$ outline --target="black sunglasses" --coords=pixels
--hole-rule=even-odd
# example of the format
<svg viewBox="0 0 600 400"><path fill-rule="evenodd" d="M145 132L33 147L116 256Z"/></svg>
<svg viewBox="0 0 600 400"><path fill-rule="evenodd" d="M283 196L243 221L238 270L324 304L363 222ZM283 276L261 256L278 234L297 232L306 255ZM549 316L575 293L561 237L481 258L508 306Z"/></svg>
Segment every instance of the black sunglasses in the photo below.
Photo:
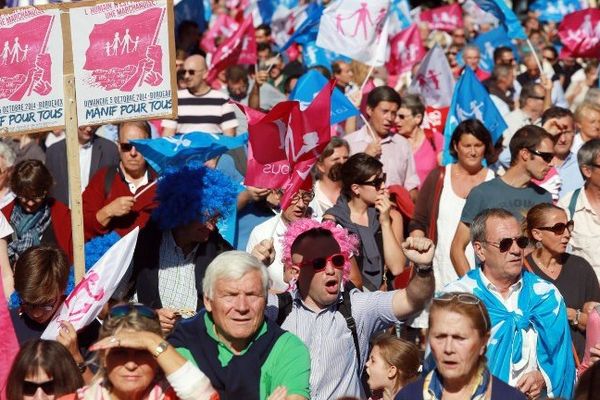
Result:
<svg viewBox="0 0 600 400"><path fill-rule="evenodd" d="M184 69L183 69L179 71L181 71L184 76L186 73L190 75L190 76L194 76L196 72L202 72L203 70Z"/></svg>
<svg viewBox="0 0 600 400"><path fill-rule="evenodd" d="M122 152L129 152L133 149L134 145L135 144L129 143L119 143L119 147Z"/></svg>
<svg viewBox="0 0 600 400"><path fill-rule="evenodd" d="M525 236L521 236L514 238L503 238L498 242L486 241L481 241L492 245L498 248L500 252L504 253L508 251L512 246L513 242L516 242L518 247L522 249L526 248L529 243L529 239Z"/></svg>
<svg viewBox="0 0 600 400"><path fill-rule="evenodd" d="M574 227L574 222L575 221L571 220L566 223L561 223L563 222L557 223L551 227L541 227L535 228L541 230L550 231L557 235L562 235L566 229L570 232L572 232Z"/></svg>
<svg viewBox="0 0 600 400"><path fill-rule="evenodd" d="M382 176L376 178L370 181L368 181L360 183L362 185L367 185L372 186L377 189L381 188L385 183L386 181L386 177L387 177L386 173L383 173Z"/></svg>
<svg viewBox="0 0 600 400"><path fill-rule="evenodd" d="M551 162L554 156L554 154L550 152L541 152L537 150L533 149L528 149L529 152L533 154L538 156L544 160L544 162L549 163Z"/></svg>
<svg viewBox="0 0 600 400"><path fill-rule="evenodd" d="M128 304L118 305L111 308L109 312L109 318L122 318L130 314L135 311L141 316L150 319L154 320L158 320L158 316L155 310L149 307L139 303L130 303Z"/></svg>
<svg viewBox="0 0 600 400"><path fill-rule="evenodd" d="M40 383L23 380L23 396L34 396L38 389L41 388L43 392L47 395L54 395L54 380L52 380Z"/></svg>
<svg viewBox="0 0 600 400"><path fill-rule="evenodd" d="M331 262L334 268L339 269L343 269L344 265L345 265L347 260L345 255L341 253L337 253L327 257L319 257L312 260L304 261L298 264L301 267L308 265L312 267L315 272L319 272L323 271L326 267L328 262Z"/></svg>

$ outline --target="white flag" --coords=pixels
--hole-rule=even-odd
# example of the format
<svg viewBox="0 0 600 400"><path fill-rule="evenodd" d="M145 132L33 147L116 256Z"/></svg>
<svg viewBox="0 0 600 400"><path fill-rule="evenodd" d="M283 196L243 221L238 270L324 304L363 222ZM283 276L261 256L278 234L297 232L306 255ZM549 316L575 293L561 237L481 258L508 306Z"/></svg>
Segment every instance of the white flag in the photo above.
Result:
<svg viewBox="0 0 600 400"><path fill-rule="evenodd" d="M380 66L385 60L385 51L388 39L387 18L390 4L390 0L336 0L325 9L321 18L316 44L321 47L346 56L369 65Z"/></svg>
<svg viewBox="0 0 600 400"><path fill-rule="evenodd" d="M444 51L436 44L426 55L408 89L408 93L420 95L423 99L426 106L438 108L449 107L451 102L455 81L449 64L446 58Z"/></svg>
<svg viewBox="0 0 600 400"><path fill-rule="evenodd" d="M70 321L77 331L88 325L97 317L105 303L109 300L128 270L133 256L139 231L139 226L122 238L107 251L85 275L81 281L66 299L43 333L41 338L47 340L54 340L58 337L61 321Z"/></svg>

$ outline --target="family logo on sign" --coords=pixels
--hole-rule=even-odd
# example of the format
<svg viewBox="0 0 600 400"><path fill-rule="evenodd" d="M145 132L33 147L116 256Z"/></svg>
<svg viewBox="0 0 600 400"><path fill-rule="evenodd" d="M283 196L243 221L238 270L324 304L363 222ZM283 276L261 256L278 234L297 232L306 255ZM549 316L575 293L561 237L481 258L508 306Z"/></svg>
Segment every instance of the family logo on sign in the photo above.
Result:
<svg viewBox="0 0 600 400"><path fill-rule="evenodd" d="M42 15L25 22L20 23L8 28L0 28L0 37L5 40L0 55L0 65L7 67L0 68L0 99L6 98L12 101L20 101L29 96L34 92L42 96L49 94L52 90L51 81L51 61L50 56L46 51L54 17L47 15Z"/></svg>
<svg viewBox="0 0 600 400"><path fill-rule="evenodd" d="M381 8L375 20L373 21L366 2L361 2L360 8L349 15L344 17L340 13L336 14L336 29L341 35L355 37L358 33L361 27L362 27L364 41L369 39L368 33L374 26L378 34L381 32L383 22L387 12L387 8ZM350 25L350 27L354 26L354 31L352 34L348 35L344 29L344 25ZM342 21L351 21L349 24ZM368 22L369 26L366 26Z"/></svg>
<svg viewBox="0 0 600 400"><path fill-rule="evenodd" d="M437 91L440 87L440 83L438 77L442 74L432 69L428 69L425 74L421 73L417 73L416 80L418 85L421 91L425 92L430 91Z"/></svg>
<svg viewBox="0 0 600 400"><path fill-rule="evenodd" d="M158 35L164 19L164 9L154 7L138 14L130 15L120 19L111 20L104 23L95 25L89 37L90 45L86 52L86 59L83 69L91 72L91 80L93 84L108 91L115 90L130 92L144 84L152 86L157 86L163 82L162 63L162 47L157 43ZM123 25L128 27L123 30Z"/></svg>
<svg viewBox="0 0 600 400"><path fill-rule="evenodd" d="M464 120L473 118L482 121L484 121L482 110L484 106L483 101L479 102L473 99L469 104L470 108L470 111L466 111L466 110L460 107L460 103L456 105L456 111L458 115L460 121L464 121Z"/></svg>

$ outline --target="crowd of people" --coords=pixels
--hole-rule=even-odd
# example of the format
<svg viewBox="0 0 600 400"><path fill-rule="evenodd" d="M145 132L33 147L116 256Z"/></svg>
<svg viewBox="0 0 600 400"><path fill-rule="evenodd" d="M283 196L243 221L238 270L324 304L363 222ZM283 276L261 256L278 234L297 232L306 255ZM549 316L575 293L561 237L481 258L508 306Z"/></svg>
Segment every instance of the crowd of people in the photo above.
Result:
<svg viewBox="0 0 600 400"><path fill-rule="evenodd" d="M0 398L62 400L262 399L266 400L337 399L597 399L600 394L600 97L598 60L571 56L563 51L556 24L522 9L521 23L529 39L495 47L487 70L475 38L495 28L494 22L479 21L463 1L463 26L443 32L417 21L419 35L429 50L439 45L456 79L469 67L483 86L508 128L496 139L486 120L464 119L446 136L434 128L424 96L408 90L422 60L398 76L384 66L373 68L341 56L324 65L308 65L298 44L280 53L273 25L256 26L257 65L231 65L209 82L207 56L229 36L223 31L214 37L206 35L219 16L240 18L238 2L211 0L212 18L203 31L193 20L179 23L176 34L178 116L173 120L126 121L117 125L79 127L81 189L69 186L64 132L59 130L0 140L0 273L11 322L19 347ZM235 149L205 162L192 161L155 172L133 141L197 132L233 136L248 131L248 118L232 101L263 112L288 99L302 76L315 71L330 81L361 113L331 126L331 139L323 147L312 170L313 188L288 189L244 185L249 156L247 149ZM85 242L140 230L130 267L121 284L92 323L78 330L68 321L62 321L56 341L40 339L73 288L73 250L68 191L82 190ZM445 152L455 161L441 165ZM218 229L226 219L229 236Z"/></svg>

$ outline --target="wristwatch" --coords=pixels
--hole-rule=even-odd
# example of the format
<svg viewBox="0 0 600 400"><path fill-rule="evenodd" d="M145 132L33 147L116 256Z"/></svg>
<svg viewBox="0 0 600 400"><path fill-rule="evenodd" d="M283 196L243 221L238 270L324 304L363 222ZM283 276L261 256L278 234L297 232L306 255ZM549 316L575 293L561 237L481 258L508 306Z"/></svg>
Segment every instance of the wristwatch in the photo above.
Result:
<svg viewBox="0 0 600 400"><path fill-rule="evenodd" d="M433 271L433 267L432 264L423 265L419 264L415 264L414 266L415 268L415 272L421 275L424 275L429 273Z"/></svg>
<svg viewBox="0 0 600 400"><path fill-rule="evenodd" d="M153 355L154 358L157 358L169 347L169 343L168 342L163 340L163 341L159 343L154 352Z"/></svg>
<svg viewBox="0 0 600 400"><path fill-rule="evenodd" d="M579 324L579 318L582 310L578 309L576 311L575 317L572 324L574 326L578 326Z"/></svg>

